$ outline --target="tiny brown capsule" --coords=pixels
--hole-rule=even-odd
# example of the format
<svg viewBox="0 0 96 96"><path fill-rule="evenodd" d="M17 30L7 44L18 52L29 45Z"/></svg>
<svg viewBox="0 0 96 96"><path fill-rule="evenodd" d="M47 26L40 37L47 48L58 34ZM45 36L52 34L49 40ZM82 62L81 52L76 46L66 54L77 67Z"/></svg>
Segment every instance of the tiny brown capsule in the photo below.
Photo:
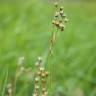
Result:
<svg viewBox="0 0 96 96"><path fill-rule="evenodd" d="M46 77L46 74L44 73L42 73L41 77L44 78Z"/></svg>
<svg viewBox="0 0 96 96"><path fill-rule="evenodd" d="M59 22L57 20L55 23L55 26L59 27Z"/></svg>
<svg viewBox="0 0 96 96"><path fill-rule="evenodd" d="M42 79L42 83L45 84L46 82L46 80L44 79Z"/></svg>

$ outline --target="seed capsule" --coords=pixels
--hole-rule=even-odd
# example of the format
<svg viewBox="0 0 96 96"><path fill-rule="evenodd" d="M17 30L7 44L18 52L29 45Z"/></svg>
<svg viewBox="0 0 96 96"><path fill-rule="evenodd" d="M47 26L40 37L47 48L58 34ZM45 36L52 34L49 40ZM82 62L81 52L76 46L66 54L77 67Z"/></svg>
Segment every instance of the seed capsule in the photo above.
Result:
<svg viewBox="0 0 96 96"><path fill-rule="evenodd" d="M63 24L60 24L60 28L62 32L63 31L65 27Z"/></svg>
<svg viewBox="0 0 96 96"><path fill-rule="evenodd" d="M44 72L45 68L44 70L44 67L41 67L40 70L42 72Z"/></svg>
<svg viewBox="0 0 96 96"><path fill-rule="evenodd" d="M44 74L43 72L41 76L43 77L41 78L43 78L47 77L46 76L45 72Z"/></svg>
<svg viewBox="0 0 96 96"><path fill-rule="evenodd" d="M64 12L62 9L60 12L61 17L62 15L63 17Z"/></svg>
<svg viewBox="0 0 96 96"><path fill-rule="evenodd" d="M36 85L35 88L35 90L38 90L39 88L40 87Z"/></svg>
<svg viewBox="0 0 96 96"><path fill-rule="evenodd" d="M46 82L46 80L44 79L42 79L42 83L45 84Z"/></svg>
<svg viewBox="0 0 96 96"><path fill-rule="evenodd" d="M38 83L39 82L39 78L36 77L35 79L35 83Z"/></svg>
<svg viewBox="0 0 96 96"><path fill-rule="evenodd" d="M66 19L65 17L65 23L69 22L68 21L67 17Z"/></svg>
<svg viewBox="0 0 96 96"><path fill-rule="evenodd" d="M53 19L52 24L55 24L55 20L54 21Z"/></svg>
<svg viewBox="0 0 96 96"><path fill-rule="evenodd" d="M47 78L49 74L48 72L45 72L46 76Z"/></svg>
<svg viewBox="0 0 96 96"><path fill-rule="evenodd" d="M60 11L64 10L63 9L62 5L60 8Z"/></svg>
<svg viewBox="0 0 96 96"><path fill-rule="evenodd" d="M59 27L59 22L57 20L55 23L55 26Z"/></svg>
<svg viewBox="0 0 96 96"><path fill-rule="evenodd" d="M42 74L40 71L36 74L39 76L43 75Z"/></svg>
<svg viewBox="0 0 96 96"><path fill-rule="evenodd" d="M44 87L42 90L42 93L45 93L46 91L46 89Z"/></svg>
<svg viewBox="0 0 96 96"><path fill-rule="evenodd" d="M41 63L42 61L42 57L38 57L38 62Z"/></svg>
<svg viewBox="0 0 96 96"><path fill-rule="evenodd" d="M55 17L58 17L59 16L59 12L56 12L55 15Z"/></svg>
<svg viewBox="0 0 96 96"><path fill-rule="evenodd" d="M65 18L67 16L64 14L60 17Z"/></svg>

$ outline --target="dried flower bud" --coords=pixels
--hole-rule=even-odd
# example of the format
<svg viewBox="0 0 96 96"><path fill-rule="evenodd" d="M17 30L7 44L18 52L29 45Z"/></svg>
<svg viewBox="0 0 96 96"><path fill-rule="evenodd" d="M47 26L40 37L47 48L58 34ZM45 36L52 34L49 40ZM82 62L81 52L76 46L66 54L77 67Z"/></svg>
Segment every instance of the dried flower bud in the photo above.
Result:
<svg viewBox="0 0 96 96"><path fill-rule="evenodd" d="M49 73L47 72L45 72L46 77L48 77Z"/></svg>
<svg viewBox="0 0 96 96"><path fill-rule="evenodd" d="M43 77L42 82L44 85L46 82L46 81Z"/></svg>
<svg viewBox="0 0 96 96"><path fill-rule="evenodd" d="M41 67L40 70L42 72L45 70L44 67Z"/></svg>
<svg viewBox="0 0 96 96"><path fill-rule="evenodd" d="M60 28L62 32L63 31L65 27L63 24L60 24Z"/></svg>
<svg viewBox="0 0 96 96"><path fill-rule="evenodd" d="M61 6L60 9L61 12L63 10L63 6Z"/></svg>
<svg viewBox="0 0 96 96"><path fill-rule="evenodd" d="M46 88L43 88L42 91L44 94L46 92Z"/></svg>
<svg viewBox="0 0 96 96"><path fill-rule="evenodd" d="M12 92L12 88L9 88L8 91L9 94L13 93Z"/></svg>
<svg viewBox="0 0 96 96"><path fill-rule="evenodd" d="M39 88L40 87L36 85L35 88L35 90L38 90Z"/></svg>
<svg viewBox="0 0 96 96"><path fill-rule="evenodd" d="M54 21L53 19L52 24L55 24L55 20Z"/></svg>
<svg viewBox="0 0 96 96"><path fill-rule="evenodd" d="M38 63L40 64L42 61L42 57L38 57Z"/></svg>
<svg viewBox="0 0 96 96"><path fill-rule="evenodd" d="M36 67L39 67L40 65L39 61L38 63L37 61L35 64Z"/></svg>
<svg viewBox="0 0 96 96"><path fill-rule="evenodd" d="M35 83L38 83L39 82L39 78L37 76L35 79Z"/></svg>
<svg viewBox="0 0 96 96"><path fill-rule="evenodd" d="M46 77L46 74L42 73L41 77L44 78Z"/></svg>
<svg viewBox="0 0 96 96"><path fill-rule="evenodd" d="M36 74L39 76L43 75L42 74L40 71Z"/></svg>
<svg viewBox="0 0 96 96"><path fill-rule="evenodd" d="M65 18L67 16L64 14L63 13L62 18Z"/></svg>
<svg viewBox="0 0 96 96"><path fill-rule="evenodd" d="M59 12L56 12L55 15L55 17L58 17L59 16Z"/></svg>
<svg viewBox="0 0 96 96"><path fill-rule="evenodd" d="M60 24L57 20L55 23L55 26L59 27L59 23Z"/></svg>
<svg viewBox="0 0 96 96"><path fill-rule="evenodd" d="M69 22L68 21L67 17L66 19L65 17L65 23Z"/></svg>
<svg viewBox="0 0 96 96"><path fill-rule="evenodd" d="M58 6L58 3L56 2L55 1L54 5L57 9Z"/></svg>
<svg viewBox="0 0 96 96"><path fill-rule="evenodd" d="M62 9L60 12L61 17L62 16L64 15L64 11Z"/></svg>
<svg viewBox="0 0 96 96"><path fill-rule="evenodd" d="M36 93L34 93L33 96L38 96L38 94Z"/></svg>

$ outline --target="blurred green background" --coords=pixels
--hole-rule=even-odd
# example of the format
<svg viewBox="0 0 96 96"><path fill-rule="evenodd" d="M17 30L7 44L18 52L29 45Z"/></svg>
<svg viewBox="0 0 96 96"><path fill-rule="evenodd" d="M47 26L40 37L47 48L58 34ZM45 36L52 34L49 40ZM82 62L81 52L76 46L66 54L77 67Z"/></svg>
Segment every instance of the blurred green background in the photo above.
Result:
<svg viewBox="0 0 96 96"><path fill-rule="evenodd" d="M53 96L96 96L96 5L95 0L65 0L61 0L59 4L64 6L64 9L69 19L69 22L67 23L65 31L60 33L54 49L54 53L50 61L52 77L52 88L48 90L51 92ZM52 21L54 10L53 1L49 0L15 0L0 0L0 96L6 96L4 91L7 83L12 81L14 77L19 56L23 56L25 57L24 66L26 68L31 68L32 71L36 70L35 69L34 63L36 62L38 56L44 53L47 45L48 45L48 39L51 33L52 25L51 23ZM16 88L16 95L14 96L32 96L33 88L34 84L33 83L33 79L29 80L30 74L28 78L28 74L23 74L19 79Z"/></svg>

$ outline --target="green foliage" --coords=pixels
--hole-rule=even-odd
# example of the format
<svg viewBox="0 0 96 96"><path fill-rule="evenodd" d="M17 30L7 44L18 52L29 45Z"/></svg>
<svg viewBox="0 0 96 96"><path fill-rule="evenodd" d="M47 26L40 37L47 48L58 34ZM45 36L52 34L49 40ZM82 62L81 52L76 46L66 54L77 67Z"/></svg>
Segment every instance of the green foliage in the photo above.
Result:
<svg viewBox="0 0 96 96"><path fill-rule="evenodd" d="M94 3L64 3L64 9L68 16L70 21L67 25L67 26L64 33L58 34L59 36L58 37L57 44L54 49L54 54L51 60L52 70L51 68L53 78L52 87L51 91L52 91L54 95L57 91L59 86L64 90L64 94L66 94L66 96L76 96L74 95L77 91L78 94L82 93L86 94L83 96L96 96L96 31L96 4ZM13 78L15 73L16 65L20 56L25 56L25 62L24 66L27 68L31 67L30 68L34 71L34 64L38 55L41 55L47 47L48 42L47 42L50 35L52 25L51 27L51 22L53 14L52 13L54 9L52 4L47 2L48 3L37 0L28 0L28 2L16 3L13 4L9 3L0 3L0 96L2 96L2 95L4 91L5 84L9 82L11 77L12 78ZM18 82L17 92L17 96L26 96L32 94L33 90L33 81L27 82L27 78L24 74Z"/></svg>

